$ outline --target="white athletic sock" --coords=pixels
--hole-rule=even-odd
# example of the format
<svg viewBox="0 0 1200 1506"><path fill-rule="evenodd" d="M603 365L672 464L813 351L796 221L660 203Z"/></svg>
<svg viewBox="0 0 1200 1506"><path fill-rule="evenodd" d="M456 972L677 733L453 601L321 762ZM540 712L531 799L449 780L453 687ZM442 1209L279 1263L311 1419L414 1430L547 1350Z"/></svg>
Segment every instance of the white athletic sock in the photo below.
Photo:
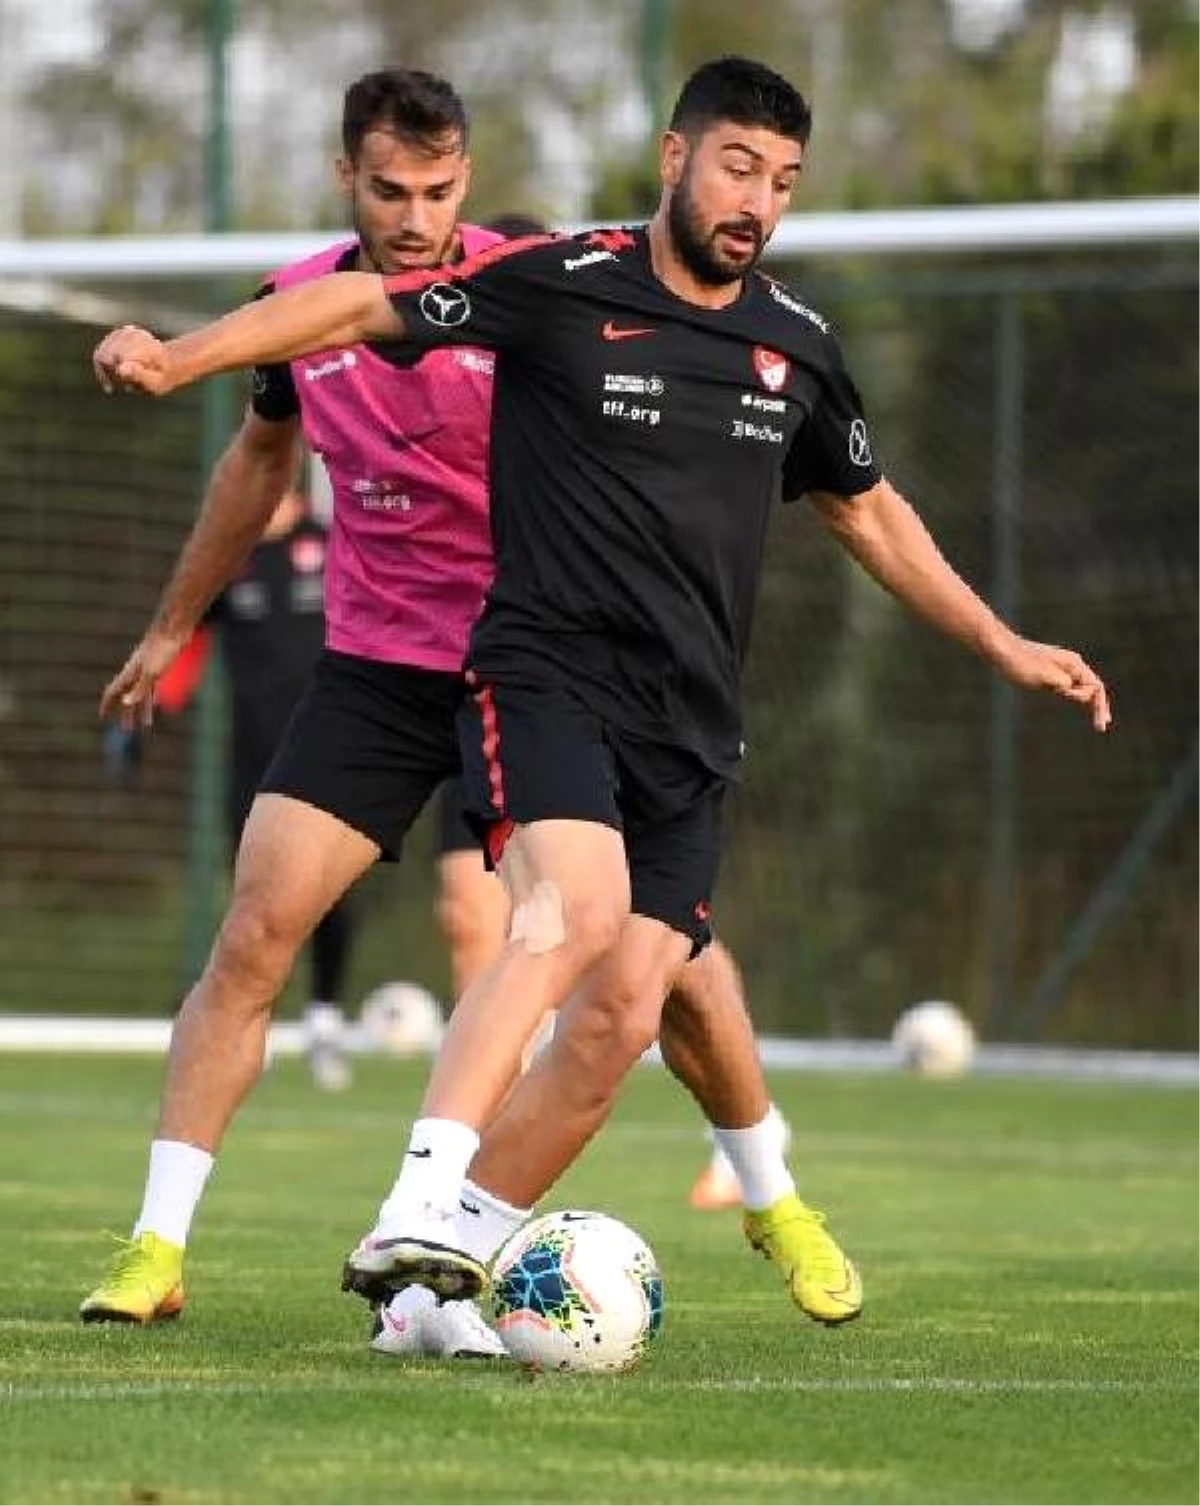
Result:
<svg viewBox="0 0 1200 1506"><path fill-rule="evenodd" d="M457 1121L426 1117L414 1123L408 1148L393 1188L381 1206L374 1231L378 1236L388 1238L403 1234L420 1235L420 1228L426 1224L453 1220L458 1210L458 1198L469 1165L479 1145L479 1133L470 1126Z"/></svg>
<svg viewBox="0 0 1200 1506"><path fill-rule="evenodd" d="M716 1134L712 1126L706 1126L707 1137L712 1145L710 1165L712 1171L722 1176L736 1177L735 1168L716 1138ZM778 1137L781 1154L786 1155L790 1138L790 1128L773 1102L769 1104L767 1120L773 1127Z"/></svg>
<svg viewBox="0 0 1200 1506"><path fill-rule="evenodd" d="M460 1196L456 1224L462 1249L484 1264L488 1263L504 1241L528 1220L532 1210L514 1207L467 1179L463 1184Z"/></svg>
<svg viewBox="0 0 1200 1506"><path fill-rule="evenodd" d="M213 1154L184 1142L155 1139L150 1146L149 1167L141 1213L133 1229L134 1238L147 1231L180 1246L186 1245L192 1220L214 1163Z"/></svg>
<svg viewBox="0 0 1200 1506"><path fill-rule="evenodd" d="M761 1211L795 1190L795 1184L788 1170L784 1156L783 1120L773 1107L758 1125L742 1129L727 1129L714 1126L714 1140L728 1158L741 1185L744 1206L753 1211Z"/></svg>

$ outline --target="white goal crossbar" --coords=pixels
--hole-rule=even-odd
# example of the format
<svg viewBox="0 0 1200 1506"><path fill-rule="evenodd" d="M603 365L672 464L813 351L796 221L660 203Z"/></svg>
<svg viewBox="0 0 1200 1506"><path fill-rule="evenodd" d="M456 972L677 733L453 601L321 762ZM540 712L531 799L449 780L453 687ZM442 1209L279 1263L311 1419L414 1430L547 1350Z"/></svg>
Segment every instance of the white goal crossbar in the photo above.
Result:
<svg viewBox="0 0 1200 1506"><path fill-rule="evenodd" d="M870 254L955 253L1196 241L1200 236L1200 197L1172 197L788 215L781 221L768 252L773 259L799 256L845 257ZM112 281L157 277L260 275L327 247L337 231L317 233L261 232L0 240L0 277L83 278Z"/></svg>

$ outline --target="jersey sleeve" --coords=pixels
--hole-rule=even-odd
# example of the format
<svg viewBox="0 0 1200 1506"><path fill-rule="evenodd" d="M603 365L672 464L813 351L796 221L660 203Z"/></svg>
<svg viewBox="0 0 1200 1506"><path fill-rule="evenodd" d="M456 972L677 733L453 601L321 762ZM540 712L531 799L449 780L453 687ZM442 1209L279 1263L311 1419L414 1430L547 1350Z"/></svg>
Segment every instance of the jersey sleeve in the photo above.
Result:
<svg viewBox="0 0 1200 1506"><path fill-rule="evenodd" d="M540 295L547 289L542 240L501 243L438 273L411 273L385 278L386 293L405 325L405 342L421 350L450 345L466 345L497 350L519 346L535 324L538 310L545 311L546 299Z"/></svg>
<svg viewBox="0 0 1200 1506"><path fill-rule="evenodd" d="M783 465L782 499L789 502L811 491L822 491L850 497L871 489L883 476L873 454L870 433L858 393L835 347L835 360L822 375L819 400L795 436Z"/></svg>
<svg viewBox="0 0 1200 1506"><path fill-rule="evenodd" d="M300 407L289 363L255 366L251 381L250 407L256 416L270 422L281 422L299 416ZM274 283L268 282L260 287L255 295L256 299L274 292Z"/></svg>

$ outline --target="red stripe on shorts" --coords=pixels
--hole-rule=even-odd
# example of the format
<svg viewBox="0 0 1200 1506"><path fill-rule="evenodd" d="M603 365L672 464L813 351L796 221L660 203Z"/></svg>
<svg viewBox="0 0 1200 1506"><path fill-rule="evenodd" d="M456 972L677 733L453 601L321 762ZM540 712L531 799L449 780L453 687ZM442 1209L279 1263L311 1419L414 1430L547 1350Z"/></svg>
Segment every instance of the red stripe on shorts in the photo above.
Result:
<svg viewBox="0 0 1200 1506"><path fill-rule="evenodd" d="M505 814L505 800L503 774L500 756L500 736L497 710L490 685L484 685L473 694L480 712L483 730L482 751L488 780L490 802L498 818L488 827L485 840L489 863L494 868L498 865L505 846L514 828L514 821Z"/></svg>
<svg viewBox="0 0 1200 1506"><path fill-rule="evenodd" d="M499 753L500 740L497 711L491 687L484 685L473 694L480 712L483 732L482 751L488 780L491 805L498 815L503 815L505 809L503 775Z"/></svg>

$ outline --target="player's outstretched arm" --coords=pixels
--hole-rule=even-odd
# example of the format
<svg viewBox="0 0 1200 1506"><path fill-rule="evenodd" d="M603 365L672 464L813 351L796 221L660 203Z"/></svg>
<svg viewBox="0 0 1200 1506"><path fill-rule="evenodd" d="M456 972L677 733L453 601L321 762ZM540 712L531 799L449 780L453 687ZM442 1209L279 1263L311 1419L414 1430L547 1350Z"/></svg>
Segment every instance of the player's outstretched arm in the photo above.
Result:
<svg viewBox="0 0 1200 1506"><path fill-rule="evenodd" d="M331 274L256 300L175 339L162 341L137 326L123 326L108 333L96 348L92 359L96 378L105 391L127 390L160 396L218 372L286 361L313 351L353 345L370 338L401 338L405 328L386 295L381 275L345 272Z"/></svg>
<svg viewBox="0 0 1200 1506"><path fill-rule="evenodd" d="M1074 650L1023 638L1002 622L947 562L912 506L884 479L868 491L851 498L819 493L811 498L825 526L875 579L924 619L991 662L1002 675L1023 688L1049 690L1086 708L1095 731L1106 731L1112 720L1107 689L1097 672Z"/></svg>
<svg viewBox="0 0 1200 1506"><path fill-rule="evenodd" d="M150 726L159 682L175 662L212 600L228 585L260 537L274 509L294 478L300 452L298 420L268 422L250 411L213 470L198 517L181 550L152 619L143 636L100 695L100 718L114 718L127 728Z"/></svg>

